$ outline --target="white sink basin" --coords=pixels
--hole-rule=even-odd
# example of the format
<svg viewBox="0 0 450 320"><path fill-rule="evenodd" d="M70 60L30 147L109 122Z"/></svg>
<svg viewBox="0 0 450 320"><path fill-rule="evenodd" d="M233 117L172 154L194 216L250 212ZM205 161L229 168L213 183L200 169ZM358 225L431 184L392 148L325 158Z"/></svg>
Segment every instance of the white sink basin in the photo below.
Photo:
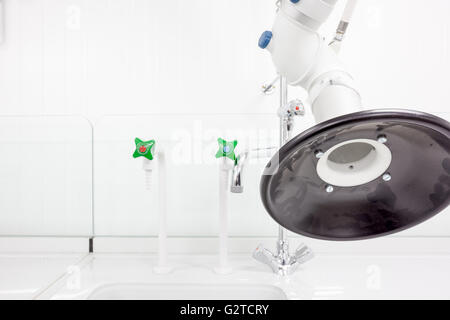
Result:
<svg viewBox="0 0 450 320"><path fill-rule="evenodd" d="M216 285L186 284L112 284L102 286L96 289L88 296L88 300L286 300L287 296L280 288L268 285L227 285L221 284Z"/></svg>

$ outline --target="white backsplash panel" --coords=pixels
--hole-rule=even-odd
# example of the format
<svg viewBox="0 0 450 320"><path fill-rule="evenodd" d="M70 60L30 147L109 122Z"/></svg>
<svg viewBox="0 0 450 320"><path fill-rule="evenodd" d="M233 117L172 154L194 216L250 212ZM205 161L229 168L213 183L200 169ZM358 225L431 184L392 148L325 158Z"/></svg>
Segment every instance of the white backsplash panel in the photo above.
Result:
<svg viewBox="0 0 450 320"><path fill-rule="evenodd" d="M84 236L92 234L92 127L86 119L79 117L41 116L43 117L0 117L0 235L31 236L53 235L58 236Z"/></svg>

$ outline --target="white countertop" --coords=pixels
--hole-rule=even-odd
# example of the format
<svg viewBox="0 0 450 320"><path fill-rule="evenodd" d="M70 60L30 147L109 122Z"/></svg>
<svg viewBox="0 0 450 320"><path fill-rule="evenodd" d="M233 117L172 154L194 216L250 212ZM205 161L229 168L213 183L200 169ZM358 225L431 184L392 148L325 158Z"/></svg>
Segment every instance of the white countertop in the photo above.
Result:
<svg viewBox="0 0 450 320"><path fill-rule="evenodd" d="M230 264L234 270L230 275L218 275L212 270L216 265L217 257L213 255L179 255L170 257L170 262L174 269L170 274L160 275L154 273L151 268L155 266L156 256L148 254L103 254L83 255L43 255L9 254L0 256L0 299L86 299L94 290L106 285L115 284L140 284L165 286L202 285L214 286L227 285L245 286L250 285L268 285L281 288L289 299L450 299L450 255L368 255L354 254L339 255L319 254L291 276L285 277L276 276L266 267L253 260L250 255L238 254L230 256Z"/></svg>
<svg viewBox="0 0 450 320"><path fill-rule="evenodd" d="M69 266L78 264L86 254L0 254L0 299L32 299L44 291L50 286L59 278L65 274Z"/></svg>

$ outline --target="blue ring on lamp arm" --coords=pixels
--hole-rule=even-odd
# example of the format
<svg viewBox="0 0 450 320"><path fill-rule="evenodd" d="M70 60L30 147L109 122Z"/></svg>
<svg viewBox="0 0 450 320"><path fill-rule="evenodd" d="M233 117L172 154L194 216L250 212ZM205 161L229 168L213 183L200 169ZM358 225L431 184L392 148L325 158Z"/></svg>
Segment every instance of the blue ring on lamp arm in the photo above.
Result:
<svg viewBox="0 0 450 320"><path fill-rule="evenodd" d="M258 45L261 49L265 49L269 44L273 36L273 33L270 31L264 31L260 37L259 42L258 40Z"/></svg>
<svg viewBox="0 0 450 320"><path fill-rule="evenodd" d="M299 2L301 0L290 0L291 2L295 4Z"/></svg>

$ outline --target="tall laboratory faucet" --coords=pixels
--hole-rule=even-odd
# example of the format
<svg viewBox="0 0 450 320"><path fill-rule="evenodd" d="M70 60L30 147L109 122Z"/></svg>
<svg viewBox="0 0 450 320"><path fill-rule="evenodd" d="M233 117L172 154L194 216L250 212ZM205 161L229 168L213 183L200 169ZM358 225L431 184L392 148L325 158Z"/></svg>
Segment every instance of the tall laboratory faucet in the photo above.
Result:
<svg viewBox="0 0 450 320"><path fill-rule="evenodd" d="M156 157L158 162L158 193L159 197L158 202L159 220L158 243L158 260L157 264L153 269L156 274L165 274L171 272L172 268L167 263L168 252L167 247L167 214L166 195L167 191L166 184L166 153L163 147L159 146L157 150L155 140L146 141L136 138L135 141L135 150L133 154L133 158L138 158L142 157L143 161L143 167L145 174L146 190L151 191L152 183L152 176L155 166L154 158Z"/></svg>
<svg viewBox="0 0 450 320"><path fill-rule="evenodd" d="M231 273L232 269L229 264L228 257L228 187L230 172L235 164L237 163L237 158L235 154L235 149L238 143L238 140L231 141L227 141L221 138L218 138L219 149L215 155L216 159L220 159L219 172L219 200L218 204L219 218L219 265L213 269L215 272L223 275Z"/></svg>

